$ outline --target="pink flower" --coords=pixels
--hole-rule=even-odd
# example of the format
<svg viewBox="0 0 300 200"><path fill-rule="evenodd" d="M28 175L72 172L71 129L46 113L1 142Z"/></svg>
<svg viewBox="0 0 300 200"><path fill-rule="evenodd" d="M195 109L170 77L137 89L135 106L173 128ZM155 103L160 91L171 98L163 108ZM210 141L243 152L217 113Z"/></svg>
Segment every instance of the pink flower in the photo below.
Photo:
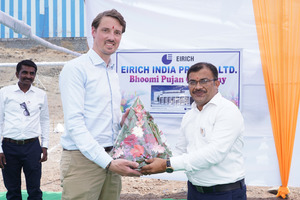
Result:
<svg viewBox="0 0 300 200"><path fill-rule="evenodd" d="M158 153L164 153L165 149L163 146L156 144L155 143L153 147L153 151L154 151Z"/></svg>
<svg viewBox="0 0 300 200"><path fill-rule="evenodd" d="M114 160L115 159L118 158L122 155L124 154L123 149L122 148L118 148L116 149L115 150L115 151L113 155Z"/></svg>
<svg viewBox="0 0 300 200"><path fill-rule="evenodd" d="M134 158L137 157L141 156L142 154L143 156L144 151L144 147L140 145L134 145L134 148L130 150L130 152Z"/></svg>
<svg viewBox="0 0 300 200"><path fill-rule="evenodd" d="M138 141L137 137L133 134L132 134L128 136L124 139L124 143L130 146L132 146L138 142Z"/></svg>
<svg viewBox="0 0 300 200"><path fill-rule="evenodd" d="M136 123L137 126L142 127L144 123L144 121L142 120L138 121Z"/></svg>
<svg viewBox="0 0 300 200"><path fill-rule="evenodd" d="M147 143L151 143L152 144L156 143L156 138L151 134L147 134L143 137L145 138L145 142Z"/></svg>
<svg viewBox="0 0 300 200"><path fill-rule="evenodd" d="M142 121L143 117L144 117L143 113L136 113L136 115L138 119L138 121Z"/></svg>
<svg viewBox="0 0 300 200"><path fill-rule="evenodd" d="M141 113L143 109L141 104L138 104L134 109L136 113Z"/></svg>
<svg viewBox="0 0 300 200"><path fill-rule="evenodd" d="M146 113L141 104L137 104L137 106L133 108L135 112L139 122L140 121L143 119L145 113Z"/></svg>

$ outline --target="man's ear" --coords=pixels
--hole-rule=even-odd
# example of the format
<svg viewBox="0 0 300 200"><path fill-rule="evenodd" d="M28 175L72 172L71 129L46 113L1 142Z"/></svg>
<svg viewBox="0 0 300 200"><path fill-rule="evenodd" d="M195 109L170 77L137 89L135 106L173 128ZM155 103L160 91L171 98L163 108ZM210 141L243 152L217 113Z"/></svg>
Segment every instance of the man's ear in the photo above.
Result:
<svg viewBox="0 0 300 200"><path fill-rule="evenodd" d="M215 81L216 86L219 87L220 86L220 82L219 79Z"/></svg>
<svg viewBox="0 0 300 200"><path fill-rule="evenodd" d="M17 71L15 74L17 78L18 80L19 78L19 73Z"/></svg>
<svg viewBox="0 0 300 200"><path fill-rule="evenodd" d="M95 27L92 26L91 34L92 34L94 40L96 32L97 31Z"/></svg>

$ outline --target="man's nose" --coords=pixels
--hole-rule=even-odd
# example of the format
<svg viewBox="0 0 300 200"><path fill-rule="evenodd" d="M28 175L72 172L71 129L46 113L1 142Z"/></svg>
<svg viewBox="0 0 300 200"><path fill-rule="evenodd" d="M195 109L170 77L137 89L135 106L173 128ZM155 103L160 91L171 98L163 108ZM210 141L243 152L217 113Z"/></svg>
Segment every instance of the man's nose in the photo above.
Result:
<svg viewBox="0 0 300 200"><path fill-rule="evenodd" d="M112 41L114 40L115 36L114 32L112 30L108 35L108 39Z"/></svg>
<svg viewBox="0 0 300 200"><path fill-rule="evenodd" d="M196 88L203 88L203 85L198 81L197 80L195 87Z"/></svg>

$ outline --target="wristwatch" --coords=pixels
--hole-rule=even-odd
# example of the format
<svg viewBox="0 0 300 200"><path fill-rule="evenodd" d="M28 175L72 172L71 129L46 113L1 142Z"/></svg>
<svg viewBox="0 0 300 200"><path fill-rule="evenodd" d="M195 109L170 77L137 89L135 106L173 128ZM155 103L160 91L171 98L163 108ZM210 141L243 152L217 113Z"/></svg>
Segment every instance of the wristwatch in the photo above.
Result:
<svg viewBox="0 0 300 200"><path fill-rule="evenodd" d="M169 157L166 161L166 172L168 173L172 173L174 170L172 166L171 168L171 163Z"/></svg>

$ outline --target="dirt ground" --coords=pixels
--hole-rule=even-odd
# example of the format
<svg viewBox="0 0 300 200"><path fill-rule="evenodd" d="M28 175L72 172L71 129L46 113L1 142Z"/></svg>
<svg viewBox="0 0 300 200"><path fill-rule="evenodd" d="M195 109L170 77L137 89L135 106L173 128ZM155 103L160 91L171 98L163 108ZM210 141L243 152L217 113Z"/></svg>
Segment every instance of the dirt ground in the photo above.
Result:
<svg viewBox="0 0 300 200"><path fill-rule="evenodd" d="M60 174L59 169L60 155L62 150L59 141L61 133L60 131L60 127L63 123L63 118L62 107L60 99L60 94L58 86L58 76L62 67L60 66L46 66L44 67L38 66L38 75L36 78L35 85L47 91L49 105L51 129L50 136L50 145L48 151L48 161L43 163L42 190L45 191L49 191L58 192L62 190L60 186ZM176 181L146 178L146 177L135 178L129 177L123 177L123 187L121 195L121 199L160 199L164 198L185 199L187 192L186 181ZM31 59L36 62L61 62L68 61L76 56L71 55L47 48L39 46L28 49L14 49L0 48L0 63L16 63L23 59ZM268 192L269 187L247 186L247 195L249 200L260 200L258 199L268 200L281 199ZM15 76L15 65L12 67L0 67L0 87L6 85L15 84L17 80ZM300 188L293 188L292 186L288 199L296 200L300 200ZM1 174L0 179L0 192L6 191ZM23 179L22 189L25 189L25 184Z"/></svg>

